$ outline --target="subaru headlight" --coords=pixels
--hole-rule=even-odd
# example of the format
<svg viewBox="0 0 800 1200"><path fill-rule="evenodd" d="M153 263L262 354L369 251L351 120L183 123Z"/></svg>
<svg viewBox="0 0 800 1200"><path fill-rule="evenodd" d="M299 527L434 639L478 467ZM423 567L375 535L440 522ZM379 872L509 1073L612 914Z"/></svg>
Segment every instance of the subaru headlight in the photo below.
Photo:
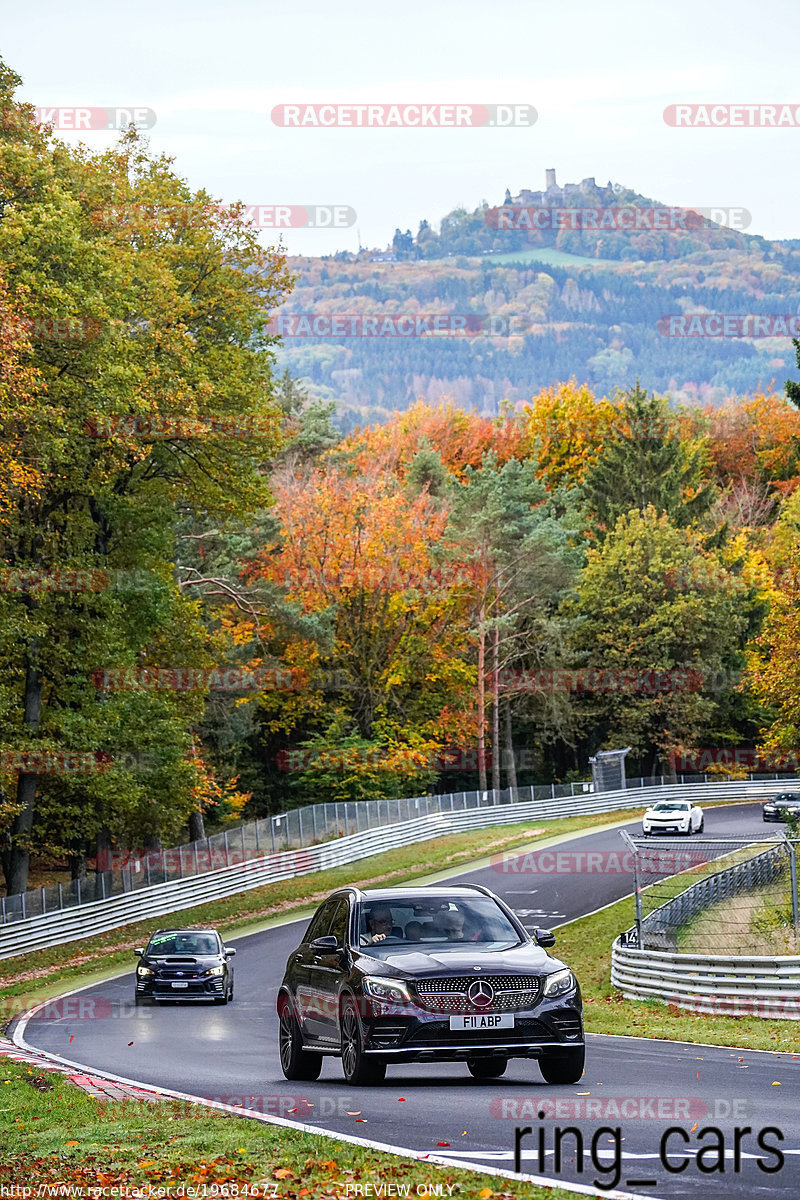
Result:
<svg viewBox="0 0 800 1200"><path fill-rule="evenodd" d="M547 976L543 991L544 997L553 997L566 995L575 989L576 985L576 980L572 973L569 969L564 969Z"/></svg>
<svg viewBox="0 0 800 1200"><path fill-rule="evenodd" d="M221 966L214 966L208 970L207 974L214 976L221 976L224 972L224 967L220 965Z"/></svg>
<svg viewBox="0 0 800 1200"><path fill-rule="evenodd" d="M154 971L147 967L141 966L137 966L137 976L142 977L152 976L154 973Z"/></svg>
<svg viewBox="0 0 800 1200"><path fill-rule="evenodd" d="M410 998L405 982L399 980L380 977L364 977L364 989L367 994L381 1000L400 1004L408 1002Z"/></svg>

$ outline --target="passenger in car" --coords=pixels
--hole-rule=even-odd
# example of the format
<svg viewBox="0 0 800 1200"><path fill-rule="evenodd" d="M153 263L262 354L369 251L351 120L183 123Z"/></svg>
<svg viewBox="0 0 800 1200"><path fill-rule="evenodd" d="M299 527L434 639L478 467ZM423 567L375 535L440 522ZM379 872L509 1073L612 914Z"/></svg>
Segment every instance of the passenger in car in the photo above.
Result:
<svg viewBox="0 0 800 1200"><path fill-rule="evenodd" d="M458 908L445 910L438 915L436 926L436 931L451 941L461 941L465 940L476 941L481 940L482 935L480 929L466 931L465 926L465 915Z"/></svg>

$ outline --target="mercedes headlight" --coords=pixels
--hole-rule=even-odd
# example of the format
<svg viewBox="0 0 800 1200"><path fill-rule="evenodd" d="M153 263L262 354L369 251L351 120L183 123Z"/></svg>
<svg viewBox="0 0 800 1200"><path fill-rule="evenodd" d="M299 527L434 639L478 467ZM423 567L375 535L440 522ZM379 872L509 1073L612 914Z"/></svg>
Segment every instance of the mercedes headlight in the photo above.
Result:
<svg viewBox="0 0 800 1200"><path fill-rule="evenodd" d="M364 977L364 991L369 995L382 1000L394 1003L407 1003L410 998L406 985L400 980L377 977Z"/></svg>
<svg viewBox="0 0 800 1200"><path fill-rule="evenodd" d="M141 977L145 977L153 975L154 971L147 967L141 966L137 966L137 976Z"/></svg>
<svg viewBox="0 0 800 1200"><path fill-rule="evenodd" d="M547 976L543 991L544 997L554 997L566 995L575 989L576 985L576 980L572 973L569 969L564 969Z"/></svg>

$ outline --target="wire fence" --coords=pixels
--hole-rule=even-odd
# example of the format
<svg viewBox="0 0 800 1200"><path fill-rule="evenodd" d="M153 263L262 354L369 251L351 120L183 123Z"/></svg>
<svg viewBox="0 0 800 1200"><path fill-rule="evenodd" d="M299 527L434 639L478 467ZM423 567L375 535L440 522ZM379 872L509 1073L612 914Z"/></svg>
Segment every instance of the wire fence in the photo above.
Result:
<svg viewBox="0 0 800 1200"><path fill-rule="evenodd" d="M647 949L698 955L752 954L793 955L799 952L798 933L797 840L780 833L753 844L752 835L695 838L689 846L683 839L665 839L656 847L648 837L626 838L633 850L636 927L627 933L626 942Z"/></svg>

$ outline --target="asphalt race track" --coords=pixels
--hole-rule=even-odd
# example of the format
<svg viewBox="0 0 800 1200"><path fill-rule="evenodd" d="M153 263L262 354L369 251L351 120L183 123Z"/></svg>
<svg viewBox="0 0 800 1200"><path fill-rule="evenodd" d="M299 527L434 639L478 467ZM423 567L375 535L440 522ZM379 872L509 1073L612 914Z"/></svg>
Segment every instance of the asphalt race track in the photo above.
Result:
<svg viewBox="0 0 800 1200"><path fill-rule="evenodd" d="M599 1036L588 1037L586 1073L579 1084L564 1087L544 1085L535 1061L512 1060L502 1080L475 1082L461 1064L391 1066L383 1087L354 1089L344 1084L338 1059L327 1059L316 1083L288 1084L278 1061L275 998L286 960L305 924L294 922L236 940L235 1001L228 1007L176 1005L133 1008L133 973L82 991L79 996L98 1000L91 1014L33 1018L23 1034L28 1044L85 1066L138 1081L249 1108L328 1130L499 1169L513 1170L515 1126L534 1128L521 1142L523 1172L657 1197L800 1196L800 1027L797 1057L660 1041ZM488 869L460 874L459 882L481 882L501 894L529 925L555 926L630 893L631 877L626 873L536 874ZM765 832L758 804L705 809L705 834ZM569 851L625 851L620 834L615 830L588 834L569 842ZM659 1158L659 1140L673 1124L686 1130L688 1145L675 1133L667 1142L668 1171ZM565 930L553 953L569 962L569 930ZM776 1167L775 1145L786 1156L781 1170L769 1174L757 1166ZM554 1130L562 1130L563 1145L560 1165L554 1155ZM575 1135L563 1132L571 1126L583 1133L582 1156ZM766 1133L760 1148L756 1138L770 1125L784 1134ZM738 1165L734 1157L736 1127L741 1153ZM709 1125L721 1131L697 1138ZM724 1159L712 1147L724 1145ZM626 827L638 832L638 820Z"/></svg>

